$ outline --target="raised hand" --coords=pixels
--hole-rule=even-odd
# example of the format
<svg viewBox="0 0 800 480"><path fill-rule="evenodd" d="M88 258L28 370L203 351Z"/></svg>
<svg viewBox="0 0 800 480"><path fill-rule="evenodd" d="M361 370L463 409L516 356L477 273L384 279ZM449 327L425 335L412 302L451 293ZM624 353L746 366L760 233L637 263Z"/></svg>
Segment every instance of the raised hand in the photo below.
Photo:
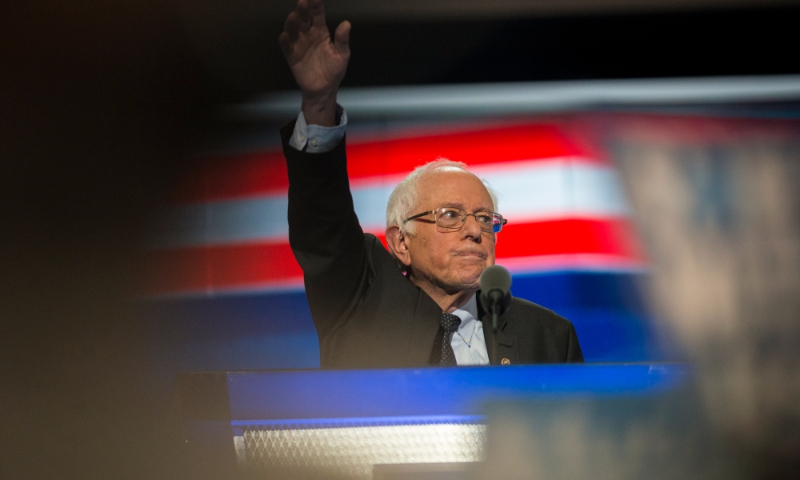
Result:
<svg viewBox="0 0 800 480"><path fill-rule="evenodd" d="M344 77L350 56L349 43L350 23L345 20L337 27L332 43L325 19L325 15L322 0L298 0L296 10L289 15L284 26L284 30L279 37L279 43L303 95L303 112L308 124L329 125L335 124L335 115L336 95L340 83Z"/></svg>

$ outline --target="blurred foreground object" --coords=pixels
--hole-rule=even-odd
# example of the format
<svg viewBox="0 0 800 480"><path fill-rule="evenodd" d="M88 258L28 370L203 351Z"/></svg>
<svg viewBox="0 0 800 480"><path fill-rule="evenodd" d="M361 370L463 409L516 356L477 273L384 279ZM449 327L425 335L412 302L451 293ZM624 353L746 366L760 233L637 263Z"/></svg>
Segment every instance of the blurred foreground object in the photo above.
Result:
<svg viewBox="0 0 800 480"><path fill-rule="evenodd" d="M474 478L491 478L500 480L535 479L591 479L604 480L664 479L738 479L749 478L740 461L733 456L725 443L708 424L695 391L692 387L685 386L666 395L633 395L626 397L608 397L541 399L497 404L490 408L486 460Z"/></svg>
<svg viewBox="0 0 800 480"><path fill-rule="evenodd" d="M627 122L611 142L618 169L629 192L634 213L654 269L652 295L656 308L700 367L700 384L706 409L716 428L727 434L742 455L753 464L756 478L796 478L800 473L800 313L800 196L797 187L800 177L800 123L795 121L673 118L656 116Z"/></svg>

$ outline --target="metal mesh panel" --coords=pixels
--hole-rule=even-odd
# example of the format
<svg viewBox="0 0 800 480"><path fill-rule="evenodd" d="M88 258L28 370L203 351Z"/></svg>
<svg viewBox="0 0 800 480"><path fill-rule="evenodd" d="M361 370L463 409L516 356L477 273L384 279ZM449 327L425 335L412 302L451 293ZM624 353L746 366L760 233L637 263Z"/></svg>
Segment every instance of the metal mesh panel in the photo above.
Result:
<svg viewBox="0 0 800 480"><path fill-rule="evenodd" d="M485 425L474 423L435 423L435 424L360 426L329 428L279 428L259 426L244 428L244 462L248 467L307 468L321 468L332 474L365 479L372 478L372 465L379 464L465 462L482 461L485 430Z"/></svg>

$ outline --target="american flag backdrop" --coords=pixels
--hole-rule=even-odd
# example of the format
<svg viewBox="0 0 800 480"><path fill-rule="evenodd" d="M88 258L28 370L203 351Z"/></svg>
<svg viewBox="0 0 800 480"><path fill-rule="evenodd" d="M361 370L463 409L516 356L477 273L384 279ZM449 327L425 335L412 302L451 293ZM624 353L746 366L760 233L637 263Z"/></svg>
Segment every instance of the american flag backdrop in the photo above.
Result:
<svg viewBox="0 0 800 480"><path fill-rule="evenodd" d="M648 264L629 216L629 207L614 167L597 147L576 141L558 121L517 121L498 124L440 125L436 128L409 128L349 135L348 140L348 168L355 207L363 229L383 239L386 203L394 185L417 165L442 157L463 162L499 193L499 210L509 221L497 240L497 263L509 269L513 277L512 294L549 307L574 322L587 361L647 361L659 355L651 316L641 294L641 282L646 280ZM318 342L305 300L301 272L288 244L286 163L278 147L245 153L220 155L204 163L196 177L182 186L174 203L167 207L147 252L149 279L144 306L153 323L158 351L178 363L178 369L306 368L319 366Z"/></svg>

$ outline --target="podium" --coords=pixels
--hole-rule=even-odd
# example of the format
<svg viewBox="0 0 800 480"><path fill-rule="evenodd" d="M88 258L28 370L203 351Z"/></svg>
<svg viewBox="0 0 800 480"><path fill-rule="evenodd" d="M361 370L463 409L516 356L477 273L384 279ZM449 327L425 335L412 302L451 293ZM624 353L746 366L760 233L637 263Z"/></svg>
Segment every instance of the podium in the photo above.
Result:
<svg viewBox="0 0 800 480"><path fill-rule="evenodd" d="M174 401L180 413L189 461L196 478L238 477L274 478L277 472L310 471L351 478L464 478L472 463L483 460L487 408L505 402L532 399L552 400L603 397L658 396L684 386L692 377L691 365L679 363L651 364L597 364L432 368L410 369L329 371L325 370L249 371L182 373L177 377Z"/></svg>

